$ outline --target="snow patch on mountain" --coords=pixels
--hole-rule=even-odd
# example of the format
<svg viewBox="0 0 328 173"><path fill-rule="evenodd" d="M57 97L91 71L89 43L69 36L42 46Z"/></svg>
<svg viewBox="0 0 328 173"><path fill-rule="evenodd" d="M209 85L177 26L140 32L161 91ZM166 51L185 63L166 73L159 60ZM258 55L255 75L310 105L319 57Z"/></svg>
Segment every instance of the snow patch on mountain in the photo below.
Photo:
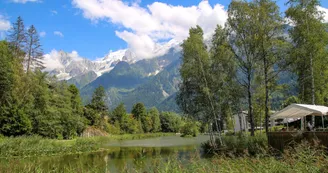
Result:
<svg viewBox="0 0 328 173"><path fill-rule="evenodd" d="M111 51L106 55L93 61L79 56L78 51L73 51L69 53L62 51L53 50L48 54L44 55L45 71L49 72L50 75L56 75L59 80L67 80L73 77L84 74L88 72L93 71L99 76L103 74L111 71L120 61L124 61L130 64L134 63L141 59L136 56L136 54L129 49L122 49L115 51ZM171 49L173 48L175 52L181 51L180 42L174 41L176 40L172 40L166 43L157 45L157 46L154 50L154 54L156 57L164 55ZM161 69L159 69L151 75L155 75L160 72Z"/></svg>

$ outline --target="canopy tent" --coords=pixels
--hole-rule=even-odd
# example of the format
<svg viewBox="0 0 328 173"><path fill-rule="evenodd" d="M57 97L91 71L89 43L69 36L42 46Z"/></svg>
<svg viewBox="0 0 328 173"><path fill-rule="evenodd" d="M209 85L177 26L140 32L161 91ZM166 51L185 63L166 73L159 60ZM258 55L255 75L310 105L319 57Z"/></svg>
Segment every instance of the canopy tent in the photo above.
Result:
<svg viewBox="0 0 328 173"><path fill-rule="evenodd" d="M299 118L304 117L308 115L321 116L327 115L328 111L328 107L324 106L313 105L301 104L292 104L278 112L274 113L270 118L272 120L278 119L293 118Z"/></svg>

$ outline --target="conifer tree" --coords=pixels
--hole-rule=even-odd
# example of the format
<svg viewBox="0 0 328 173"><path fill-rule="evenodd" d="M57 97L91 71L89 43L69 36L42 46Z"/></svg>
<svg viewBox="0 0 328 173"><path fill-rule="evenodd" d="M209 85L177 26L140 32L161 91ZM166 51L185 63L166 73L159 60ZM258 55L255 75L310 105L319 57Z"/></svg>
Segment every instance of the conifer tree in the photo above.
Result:
<svg viewBox="0 0 328 173"><path fill-rule="evenodd" d="M18 56L18 57L22 56L23 51L25 48L27 40L26 39L26 35L24 23L22 18L19 16L16 21L17 22L13 23L13 26L8 36L8 41L10 42L11 48L13 51L14 56Z"/></svg>
<svg viewBox="0 0 328 173"><path fill-rule="evenodd" d="M146 116L147 112L146 113L146 109L143 103L138 103L134 105L131 112L136 119L140 119L141 117Z"/></svg>
<svg viewBox="0 0 328 173"><path fill-rule="evenodd" d="M27 72L29 71L31 67L33 67L41 70L45 68L43 62L43 52L41 47L40 42L39 36L35 27L32 25L28 30L26 35L27 39L27 46L26 51L27 55L26 64L27 68Z"/></svg>
<svg viewBox="0 0 328 173"><path fill-rule="evenodd" d="M94 91L90 105L97 111L101 112L108 111L108 108L106 104L106 94L105 90L103 86L100 86Z"/></svg>

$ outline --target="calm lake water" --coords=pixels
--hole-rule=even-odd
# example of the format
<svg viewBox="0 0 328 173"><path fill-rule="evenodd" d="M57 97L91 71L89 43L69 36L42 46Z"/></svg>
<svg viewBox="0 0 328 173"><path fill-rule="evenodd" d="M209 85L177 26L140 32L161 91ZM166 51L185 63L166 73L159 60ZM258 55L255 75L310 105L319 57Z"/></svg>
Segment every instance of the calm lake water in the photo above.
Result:
<svg viewBox="0 0 328 173"><path fill-rule="evenodd" d="M209 136L200 135L200 136L193 138L184 138L177 136L171 136L147 139L137 140L114 141L109 143L104 147L109 150L94 153L90 153L71 155L31 158L10 160L7 164L12 164L13 167L17 166L21 167L21 166L30 168L34 171L36 167L41 172L72 172L123 172L133 168L141 170L147 170L149 166L152 166L154 160L164 160L164 162L170 158L176 158L186 162L193 155L201 154L200 144L209 140Z"/></svg>

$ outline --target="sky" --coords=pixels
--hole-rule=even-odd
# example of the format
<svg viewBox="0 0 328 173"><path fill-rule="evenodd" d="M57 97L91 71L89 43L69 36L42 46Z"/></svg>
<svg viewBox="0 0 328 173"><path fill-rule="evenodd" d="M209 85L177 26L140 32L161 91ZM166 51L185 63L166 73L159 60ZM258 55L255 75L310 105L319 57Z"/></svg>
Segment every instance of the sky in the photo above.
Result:
<svg viewBox="0 0 328 173"><path fill-rule="evenodd" d="M134 52L138 57L147 58L154 56L154 50L160 45L172 40L180 41L184 39L188 36L188 29L198 24L204 29L205 36L211 34L215 28L217 24L224 25L227 17L226 10L231 0L160 0L156 1L152 0L0 0L0 40L5 39L6 34L19 15L23 18L26 28L33 24L39 33L41 39L41 43L45 54L55 51L63 50L92 60L103 57L111 51L115 51L128 48ZM328 22L328 0L322 0L320 9L327 12L325 19ZM285 4L287 0L276 0L283 13L286 9Z"/></svg>

